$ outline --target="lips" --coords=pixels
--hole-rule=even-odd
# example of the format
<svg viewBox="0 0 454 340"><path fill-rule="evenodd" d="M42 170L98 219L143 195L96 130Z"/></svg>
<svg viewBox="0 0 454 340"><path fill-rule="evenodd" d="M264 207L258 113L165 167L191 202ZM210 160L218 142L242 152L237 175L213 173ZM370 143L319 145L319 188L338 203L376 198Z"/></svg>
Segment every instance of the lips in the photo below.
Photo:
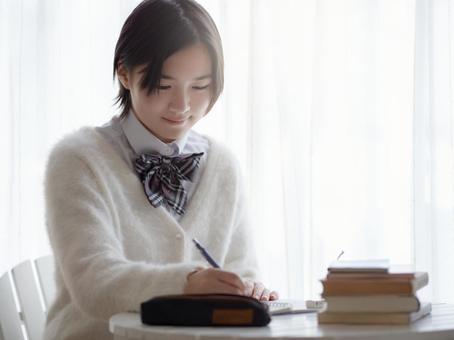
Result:
<svg viewBox="0 0 454 340"><path fill-rule="evenodd" d="M184 123L187 119L187 118L182 119L178 119L162 117L162 119L169 123L174 124L180 124Z"/></svg>

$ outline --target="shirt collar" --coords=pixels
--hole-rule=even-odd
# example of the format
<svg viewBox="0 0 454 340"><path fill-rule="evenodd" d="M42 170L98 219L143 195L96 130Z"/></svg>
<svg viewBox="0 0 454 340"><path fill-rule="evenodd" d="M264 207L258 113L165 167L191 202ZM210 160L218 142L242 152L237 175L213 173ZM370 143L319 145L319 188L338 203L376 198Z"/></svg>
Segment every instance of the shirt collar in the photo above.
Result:
<svg viewBox="0 0 454 340"><path fill-rule="evenodd" d="M165 156L175 156L181 154L186 144L188 135L187 133L181 138L169 143L165 143L163 142L148 130L145 127L137 118L132 109L127 116L122 120L120 124L125 135L136 154L139 155L146 152L153 153L158 153Z"/></svg>

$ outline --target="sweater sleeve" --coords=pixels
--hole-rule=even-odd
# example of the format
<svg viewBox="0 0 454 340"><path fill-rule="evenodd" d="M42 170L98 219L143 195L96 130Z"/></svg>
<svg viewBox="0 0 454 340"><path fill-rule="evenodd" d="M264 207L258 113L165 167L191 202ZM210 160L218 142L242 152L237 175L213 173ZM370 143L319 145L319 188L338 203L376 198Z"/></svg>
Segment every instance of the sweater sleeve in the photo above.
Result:
<svg viewBox="0 0 454 340"><path fill-rule="evenodd" d="M113 218L106 195L102 190L92 170L75 151L56 146L49 157L45 177L45 187L46 221L49 237L57 265L57 269L72 300L81 311L95 318L106 320L115 313L139 310L141 302L157 295L182 293L187 274L202 263L192 263L159 265L142 262L134 262L125 258L121 243L113 229Z"/></svg>
<svg viewBox="0 0 454 340"><path fill-rule="evenodd" d="M246 279L254 281L260 280L260 276L255 249L251 233L246 224L242 223L236 230L232 236L231 242L225 260L223 268L225 270L237 273L242 279Z"/></svg>
<svg viewBox="0 0 454 340"><path fill-rule="evenodd" d="M250 224L246 199L239 165L235 158L232 161L235 166L233 178L237 178L234 183L236 195L234 220L234 225L232 235L224 263L223 269L234 272L244 279L256 281L260 279L260 275L253 236Z"/></svg>

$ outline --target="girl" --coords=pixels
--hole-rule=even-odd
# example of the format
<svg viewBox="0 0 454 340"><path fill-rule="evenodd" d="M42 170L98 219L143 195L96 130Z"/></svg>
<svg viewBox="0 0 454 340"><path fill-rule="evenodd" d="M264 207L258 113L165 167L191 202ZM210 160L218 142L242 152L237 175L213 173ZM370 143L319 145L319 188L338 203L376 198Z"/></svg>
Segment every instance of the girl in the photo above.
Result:
<svg viewBox="0 0 454 340"><path fill-rule="evenodd" d="M149 0L141 3L126 20L116 46L114 62L114 76L118 77L120 90L117 99L123 112L102 127L85 127L61 140L53 149L48 160L45 182L47 228L56 263L57 298L48 312L45 339L111 339L108 329L108 319L116 313L139 310L140 303L154 296L168 294L222 293L252 296L262 300L277 299L277 293L268 291L257 279L257 264L251 242L238 163L230 152L214 140L190 129L209 112L223 89L223 58L220 36L209 14L193 0ZM211 268L192 243L194 237L204 244L223 269Z"/></svg>

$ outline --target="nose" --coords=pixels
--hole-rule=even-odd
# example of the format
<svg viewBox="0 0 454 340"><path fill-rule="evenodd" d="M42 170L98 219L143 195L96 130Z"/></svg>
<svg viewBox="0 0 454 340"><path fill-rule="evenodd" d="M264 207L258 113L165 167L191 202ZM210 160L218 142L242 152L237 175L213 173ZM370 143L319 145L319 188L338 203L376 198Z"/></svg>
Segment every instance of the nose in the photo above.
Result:
<svg viewBox="0 0 454 340"><path fill-rule="evenodd" d="M189 111L190 107L190 102L188 94L183 90L177 90L179 91L175 91L174 95L172 96L171 101L169 106L169 110L174 113L179 114L183 114Z"/></svg>

